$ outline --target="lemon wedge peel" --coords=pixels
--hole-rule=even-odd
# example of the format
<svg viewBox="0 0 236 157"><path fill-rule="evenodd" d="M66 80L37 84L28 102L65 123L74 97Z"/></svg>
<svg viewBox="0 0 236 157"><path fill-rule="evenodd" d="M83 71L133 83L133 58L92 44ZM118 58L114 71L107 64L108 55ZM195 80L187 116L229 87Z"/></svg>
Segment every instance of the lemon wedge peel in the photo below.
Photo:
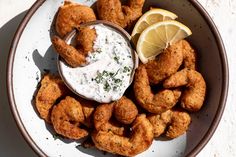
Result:
<svg viewBox="0 0 236 157"><path fill-rule="evenodd" d="M157 8L153 8L147 12L141 16L141 17L137 22L133 30L131 35L134 45L136 45L139 37L142 32L149 26L158 22L159 22L167 20L173 20L179 17L175 14L167 10Z"/></svg>
<svg viewBox="0 0 236 157"><path fill-rule="evenodd" d="M170 45L174 44L174 43L191 35L192 33L190 29L188 27L181 23L177 21L173 20L166 20L168 21L164 21L156 23L146 28L141 34L137 43L137 52L140 59L144 64L148 62L150 60L152 60ZM157 47L156 49L154 48ZM149 52L152 51L154 52Z"/></svg>

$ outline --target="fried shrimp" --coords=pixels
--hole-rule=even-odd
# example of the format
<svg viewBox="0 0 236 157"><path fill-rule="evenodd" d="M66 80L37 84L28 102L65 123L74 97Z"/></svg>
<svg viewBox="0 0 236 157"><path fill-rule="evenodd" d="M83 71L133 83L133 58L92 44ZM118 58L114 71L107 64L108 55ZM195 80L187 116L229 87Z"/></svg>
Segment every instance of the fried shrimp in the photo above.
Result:
<svg viewBox="0 0 236 157"><path fill-rule="evenodd" d="M150 83L154 84L158 84L159 83L168 77L177 72L181 65L183 61L182 42L180 41L170 46L166 49L165 49L163 53L162 53L154 60L150 61L146 64L145 65L148 75Z"/></svg>
<svg viewBox="0 0 236 157"><path fill-rule="evenodd" d="M78 51L84 55L87 56L88 54L88 52L92 52L93 50L94 40L95 42L96 37L96 33L95 29L91 29L88 27L82 27L84 28L80 28L79 33L76 39L78 44Z"/></svg>
<svg viewBox="0 0 236 157"><path fill-rule="evenodd" d="M95 13L94 12L90 7L74 3L73 3L69 1L65 1L64 5L59 8L58 14L56 20L56 30L59 35L59 36L63 38L66 34L70 32L75 28L79 28L81 24L92 21L95 21L96 19Z"/></svg>
<svg viewBox="0 0 236 157"><path fill-rule="evenodd" d="M66 137L70 139L80 139L88 135L88 131L84 129L79 128L81 122L83 122L85 118L83 113L81 104L78 101L71 97L67 96L65 99L60 101L57 105L53 107L51 115L51 120L54 128L57 133Z"/></svg>
<svg viewBox="0 0 236 157"><path fill-rule="evenodd" d="M60 38L56 36L53 37L52 40L53 45L57 53L72 67L78 67L83 65L86 64L86 56L90 50L91 52L93 48L93 43L96 37L96 31L93 29L88 28L90 27L84 27L81 31L77 38L77 39L80 43L79 42L78 50L73 47L73 46L67 44L65 41Z"/></svg>
<svg viewBox="0 0 236 157"><path fill-rule="evenodd" d="M132 126L132 133L131 137L127 137L121 136L115 134L111 131L96 131L92 133L92 139L98 149L109 152L114 154L118 154L124 156L134 156L148 149L152 143L154 135L153 134L153 128L151 124L144 114L137 116Z"/></svg>
<svg viewBox="0 0 236 157"><path fill-rule="evenodd" d="M183 58L184 67L189 69L196 70L196 53L195 51L186 40L182 40L181 43L182 41L183 53L183 57L184 59Z"/></svg>
<svg viewBox="0 0 236 157"><path fill-rule="evenodd" d="M177 111L173 111L172 117L170 123L170 124L166 133L166 136L173 139L174 138L175 138L183 134L187 131L189 126L191 122L191 118L189 114L186 112Z"/></svg>
<svg viewBox="0 0 236 157"><path fill-rule="evenodd" d="M153 114L147 117L153 126L154 134L155 137L158 137L164 133L165 133L166 136L170 138L175 138L185 133L187 130L191 122L191 118L187 112L169 110L159 115L157 114Z"/></svg>
<svg viewBox="0 0 236 157"><path fill-rule="evenodd" d="M120 0L98 0L97 2L97 6L98 14L100 19L103 20L109 21L118 25L124 28L132 26L135 21L142 15L142 10L145 0L129 0L129 4L126 6L121 4Z"/></svg>
<svg viewBox="0 0 236 157"><path fill-rule="evenodd" d="M36 107L39 113L41 118L45 120L47 122L51 122L50 117L50 112L52 107L55 103L57 99L69 93L69 91L59 76L55 76L50 74L46 74L41 81L41 86L36 96Z"/></svg>
<svg viewBox="0 0 236 157"><path fill-rule="evenodd" d="M150 121L153 126L154 137L158 137L164 133L166 129L167 125L168 124L170 123L172 116L173 112L170 110L168 110L160 114L154 114L150 115L147 117L149 121Z"/></svg>
<svg viewBox="0 0 236 157"><path fill-rule="evenodd" d="M137 100L141 107L142 107L148 111L148 112L153 113L159 114L166 111L170 109L177 103L179 98L181 94L181 91L177 90L163 90L154 95L151 90L150 83L149 85L148 75L144 65L140 65L137 69L135 74L134 89L134 93Z"/></svg>
<svg viewBox="0 0 236 157"><path fill-rule="evenodd" d="M86 100L82 98L77 98L80 103L82 107L83 115L84 113L84 119L85 117L84 121L80 122L83 124L87 127L89 128L93 128L93 114L95 110L97 103L93 101Z"/></svg>
<svg viewBox="0 0 236 157"><path fill-rule="evenodd" d="M68 64L72 67L78 67L86 63L86 60L84 55L82 54L84 53L80 53L72 46L68 45L65 41L60 38L56 36L55 35L52 39L52 42L56 51L67 63Z"/></svg>
<svg viewBox="0 0 236 157"><path fill-rule="evenodd" d="M114 103L114 115L116 119L120 122L124 124L131 124L135 119L138 114L138 110L135 104L129 99L124 96L121 99L115 102Z"/></svg>
<svg viewBox="0 0 236 157"><path fill-rule="evenodd" d="M112 103L110 104L105 104L99 105L96 109L94 113L94 125L96 130L99 131L104 131L106 132L111 131L115 134L119 135L123 135L124 133L124 127L123 127L119 125L113 121L111 121L112 114L113 112L114 104Z"/></svg>
<svg viewBox="0 0 236 157"><path fill-rule="evenodd" d="M181 106L185 109L192 112L200 110L203 104L205 98L206 92L206 84L204 79L200 73L194 70L190 70L185 68L185 69L182 70L174 74L164 81L163 86L166 88L171 88L175 87L186 86L187 88L183 93L181 99Z"/></svg>

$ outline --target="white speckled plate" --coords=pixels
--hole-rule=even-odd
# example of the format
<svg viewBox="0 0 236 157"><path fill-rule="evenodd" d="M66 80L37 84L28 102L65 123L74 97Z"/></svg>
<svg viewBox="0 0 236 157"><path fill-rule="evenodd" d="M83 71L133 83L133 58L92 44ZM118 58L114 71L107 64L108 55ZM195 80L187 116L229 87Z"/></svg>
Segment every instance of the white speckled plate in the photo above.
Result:
<svg viewBox="0 0 236 157"><path fill-rule="evenodd" d="M46 71L57 72L56 60L56 56L51 45L50 37L53 33L53 27L52 22L58 8L64 2L61 0L38 0L28 13L15 36L9 58L8 67L8 90L9 98L14 116L19 127L25 138L35 151L41 156L69 156L81 156L85 157L94 156L113 156L110 154L105 154L95 149L84 149L81 147L76 147L81 141L73 141L53 138L54 132L51 126L45 123L38 115L34 107L33 96L36 90L42 74ZM194 34L189 39L199 53L199 69L207 81L208 89L207 97L203 109L198 113L192 115L193 119L189 132L180 137L173 140L168 140L161 138L155 139L151 147L147 151L137 156L150 157L158 156L163 157L175 157L187 155L193 156L197 154L207 142L214 132L221 117L224 107L227 93L228 81L228 70L226 57L223 45L220 37L213 23L196 0L183 0L179 1L169 0L160 1L152 0L146 0L144 11L151 6L167 9L174 12L179 16L178 20L190 27ZM96 1L88 0L77 0L75 1L87 5L92 5Z"/></svg>

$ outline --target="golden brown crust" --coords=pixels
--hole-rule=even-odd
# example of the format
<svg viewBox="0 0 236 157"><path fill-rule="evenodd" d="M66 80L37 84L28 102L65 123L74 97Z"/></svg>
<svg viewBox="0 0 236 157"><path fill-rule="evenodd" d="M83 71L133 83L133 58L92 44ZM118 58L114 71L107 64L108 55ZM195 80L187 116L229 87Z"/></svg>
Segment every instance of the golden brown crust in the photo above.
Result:
<svg viewBox="0 0 236 157"><path fill-rule="evenodd" d="M55 104L56 100L63 96L64 96L69 93L69 91L59 76L51 75L52 74L48 74L44 76L41 81L41 86L36 96L36 107L39 113L41 118L50 123L51 122L50 117L50 112L53 105Z"/></svg>
<svg viewBox="0 0 236 157"><path fill-rule="evenodd" d="M151 90L151 88L149 84L148 75L144 65L140 65L136 71L135 75L134 88L134 93L139 105L149 112L159 114L166 111L170 109L177 103L179 98L181 94L181 91L177 90L163 90L154 95Z"/></svg>
<svg viewBox="0 0 236 157"><path fill-rule="evenodd" d="M183 61L182 43L180 42L178 42L170 46L154 60L152 61L150 61L146 64L145 65L148 75L150 83L154 84L158 84L159 83L168 77L177 72L181 65Z"/></svg>
<svg viewBox="0 0 236 157"><path fill-rule="evenodd" d="M86 60L84 55L76 50L73 46L68 45L65 41L56 36L55 35L52 39L52 42L54 47L56 51L66 62L68 64L72 67L78 67L86 63Z"/></svg>
<svg viewBox="0 0 236 157"><path fill-rule="evenodd" d="M183 93L181 99L181 106L185 109L192 112L200 110L203 104L205 98L206 92L206 84L204 79L200 73L194 70L190 70L185 68L185 69L182 70L176 73L163 82L163 86L166 88L170 88L182 86L186 86L186 88Z"/></svg>
<svg viewBox="0 0 236 157"><path fill-rule="evenodd" d="M166 133L166 136L170 138L174 138L178 137L183 134L187 131L189 126L191 122L191 118L189 114L186 112L177 111L173 111L173 112L170 124Z"/></svg>
<svg viewBox="0 0 236 157"><path fill-rule="evenodd" d="M85 56L89 55L88 54L88 52L92 52L93 50L94 41L95 41L97 34L96 36L96 31L95 29L91 29L88 27L82 27L84 28L80 28L79 33L76 39L77 39L78 47L78 51L82 53Z"/></svg>
<svg viewBox="0 0 236 157"><path fill-rule="evenodd" d="M117 154L125 156L134 156L148 149L152 143L153 139L153 127L144 114L137 116L132 126L132 133L131 137L127 137L121 136L115 134L111 131L105 132L107 131L96 131L92 133L92 139L98 149L106 151L115 154Z"/></svg>
<svg viewBox="0 0 236 157"><path fill-rule="evenodd" d="M83 124L87 127L89 128L93 128L93 115L96 108L97 102L91 101L81 98L77 98L77 99L80 103L81 104L83 113L85 118L84 121L80 122Z"/></svg>
<svg viewBox="0 0 236 157"><path fill-rule="evenodd" d="M104 20L109 21L122 27L123 28L127 27L126 26L125 19L124 15L122 11L121 4L120 0L99 0L97 1L97 5L98 15L100 20Z"/></svg>
<svg viewBox="0 0 236 157"><path fill-rule="evenodd" d="M56 30L60 37L64 37L67 33L71 32L74 28L79 28L80 25L87 22L94 21L96 20L96 17L93 10L90 7L66 1L64 5L60 7L56 20Z"/></svg>
<svg viewBox="0 0 236 157"><path fill-rule="evenodd" d="M78 101L71 97L67 96L64 100L62 100L55 106L53 108L51 115L51 120L54 128L57 133L66 137L70 139L80 139L88 135L88 131L84 129L79 128L80 123L84 121L84 115L83 113L81 104Z"/></svg>
<svg viewBox="0 0 236 157"><path fill-rule="evenodd" d="M154 130L154 135L155 137L159 137L160 135L164 134L169 138L175 138L182 135L183 134L187 131L189 126L191 122L191 118L189 114L187 112L175 110L169 110L159 115L157 114L153 114L149 116L148 117L148 118L152 125Z"/></svg>
<svg viewBox="0 0 236 157"><path fill-rule="evenodd" d="M191 47L191 45L185 40L180 41L182 42L183 49L183 53L184 61L183 59L184 67L189 69L196 70L196 54L195 50Z"/></svg>
<svg viewBox="0 0 236 157"><path fill-rule="evenodd" d="M113 103L109 104L105 104L99 105L96 109L94 113L94 125L96 130L99 131L104 131L106 132L111 131L115 134L119 135L123 135L124 133L124 127L123 127L117 123L111 120L112 115L113 111L114 105Z"/></svg>
<svg viewBox="0 0 236 157"><path fill-rule="evenodd" d="M124 96L122 98L114 103L114 115L116 119L120 122L124 124L131 124L135 119L138 114L138 110L135 104L129 99Z"/></svg>
<svg viewBox="0 0 236 157"><path fill-rule="evenodd" d="M78 50L76 50L73 46L69 45L63 40L59 37L55 36L52 38L52 42L55 49L58 54L66 61L68 65L75 68L76 67L82 66L86 64L86 56L87 56L89 52L93 52L93 48L94 42L96 38L96 30L88 27L82 27L84 28L80 28L80 32L76 39L77 41L77 46Z"/></svg>
<svg viewBox="0 0 236 157"><path fill-rule="evenodd" d="M145 0L129 0L129 2L128 6L122 6L120 0L98 0L97 3L97 7L99 18L100 20L104 20L109 21L118 25L122 27L123 28L127 27L131 27L136 20L142 15L142 10Z"/></svg>
<svg viewBox="0 0 236 157"><path fill-rule="evenodd" d="M170 123L172 116L173 112L170 110L168 110L160 114L152 114L147 117L148 119L151 123L153 127L154 137L158 137L164 133L168 124Z"/></svg>

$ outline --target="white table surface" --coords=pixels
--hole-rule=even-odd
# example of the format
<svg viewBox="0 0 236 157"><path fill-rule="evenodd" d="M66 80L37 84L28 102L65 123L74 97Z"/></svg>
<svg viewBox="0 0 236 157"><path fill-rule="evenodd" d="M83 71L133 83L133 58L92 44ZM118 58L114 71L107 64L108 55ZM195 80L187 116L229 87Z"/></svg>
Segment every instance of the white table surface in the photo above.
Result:
<svg viewBox="0 0 236 157"><path fill-rule="evenodd" d="M228 98L227 103L223 117L214 135L204 149L199 153L198 157L236 157L236 99L235 95L236 89L236 71L232 67L236 68L236 0L198 0L207 10L215 22L219 30L224 41L227 53L229 65L230 77ZM6 90L6 68L7 58L10 46L10 44L17 27L24 16L27 10L36 0L0 0L0 157L30 157L37 156L26 143L17 128L10 111Z"/></svg>

